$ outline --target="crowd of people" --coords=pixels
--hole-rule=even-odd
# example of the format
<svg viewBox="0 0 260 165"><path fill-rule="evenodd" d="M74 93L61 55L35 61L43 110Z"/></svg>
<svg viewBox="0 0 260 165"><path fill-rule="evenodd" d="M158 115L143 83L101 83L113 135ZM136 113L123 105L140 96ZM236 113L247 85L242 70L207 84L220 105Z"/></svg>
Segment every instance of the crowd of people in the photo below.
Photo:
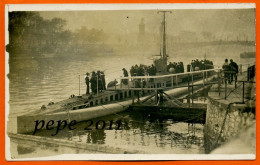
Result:
<svg viewBox="0 0 260 165"><path fill-rule="evenodd" d="M95 72L93 71L91 75L91 77L89 73L86 73L85 82L87 87L86 92L86 94L90 94L90 89L91 87L91 91L95 94L97 94L97 92L103 92L101 91L106 90L106 85L105 76L104 72L100 71Z"/></svg>
<svg viewBox="0 0 260 165"><path fill-rule="evenodd" d="M225 63L223 64L222 68L224 72L225 83L227 83L231 84L235 78L235 81L237 81L238 67L237 63L236 63L231 59L230 58L230 63L228 63L228 59L225 59Z"/></svg>
<svg viewBox="0 0 260 165"><path fill-rule="evenodd" d="M179 63L173 62L174 63L170 62L167 66L167 71L173 73L184 73L184 67L183 62L177 62Z"/></svg>
<svg viewBox="0 0 260 165"><path fill-rule="evenodd" d="M149 66L148 66L141 64L139 66L137 65L132 66L130 70L130 73L131 77L136 76L148 76L146 75L152 76L156 75L156 68L153 64Z"/></svg>
<svg viewBox="0 0 260 165"><path fill-rule="evenodd" d="M193 70L193 71L204 70L210 69L214 69L214 66L212 61L206 59L202 60L199 61L197 58L196 60L192 60L191 65L191 66Z"/></svg>

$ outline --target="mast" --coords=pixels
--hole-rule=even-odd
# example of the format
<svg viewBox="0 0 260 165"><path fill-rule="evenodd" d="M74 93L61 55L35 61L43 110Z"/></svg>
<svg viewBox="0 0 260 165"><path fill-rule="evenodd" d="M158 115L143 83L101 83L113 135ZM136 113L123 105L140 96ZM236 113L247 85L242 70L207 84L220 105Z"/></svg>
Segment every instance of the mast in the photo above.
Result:
<svg viewBox="0 0 260 165"><path fill-rule="evenodd" d="M167 12L172 13L171 11L160 11L157 13L161 13L159 12L163 13L163 23L162 21L163 27L163 53L162 58L165 60L167 60L166 43L166 19L165 15Z"/></svg>

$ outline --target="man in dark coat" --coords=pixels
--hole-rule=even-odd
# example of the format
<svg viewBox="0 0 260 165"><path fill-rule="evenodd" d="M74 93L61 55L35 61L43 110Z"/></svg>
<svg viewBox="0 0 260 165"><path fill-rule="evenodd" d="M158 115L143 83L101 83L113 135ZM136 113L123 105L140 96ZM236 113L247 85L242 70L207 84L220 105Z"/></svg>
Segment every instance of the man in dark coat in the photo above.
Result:
<svg viewBox="0 0 260 165"><path fill-rule="evenodd" d="M86 95L90 94L89 93L89 84L90 82L89 77L89 73L86 73L85 82L87 87L86 91Z"/></svg>
<svg viewBox="0 0 260 165"><path fill-rule="evenodd" d="M229 82L230 84L230 72L229 74L230 70L230 67L228 63L228 59L225 59L225 63L223 64L222 68L224 72L225 83Z"/></svg>
<svg viewBox="0 0 260 165"><path fill-rule="evenodd" d="M92 92L96 94L97 92L97 79L96 74L93 70L92 75L90 80L91 84L91 88Z"/></svg>
<svg viewBox="0 0 260 165"><path fill-rule="evenodd" d="M232 83L233 79L234 77L236 82L237 80L238 67L237 63L235 63L231 58L230 60L230 64L229 65L231 73L230 76L230 82Z"/></svg>
<svg viewBox="0 0 260 165"><path fill-rule="evenodd" d="M102 86L103 90L106 90L106 86L105 75L103 71L101 73L101 78Z"/></svg>
<svg viewBox="0 0 260 165"><path fill-rule="evenodd" d="M98 91L101 91L102 93L103 87L101 79L101 73L98 69L97 74L98 87Z"/></svg>

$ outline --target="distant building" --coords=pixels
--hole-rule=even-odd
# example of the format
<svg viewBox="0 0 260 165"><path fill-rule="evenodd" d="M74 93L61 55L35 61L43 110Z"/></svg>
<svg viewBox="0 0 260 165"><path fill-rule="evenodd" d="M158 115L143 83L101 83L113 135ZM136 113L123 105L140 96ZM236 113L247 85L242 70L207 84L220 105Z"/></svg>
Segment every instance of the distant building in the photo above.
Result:
<svg viewBox="0 0 260 165"><path fill-rule="evenodd" d="M139 26L138 41L139 43L143 43L145 38L145 29L144 18L142 18L140 23Z"/></svg>

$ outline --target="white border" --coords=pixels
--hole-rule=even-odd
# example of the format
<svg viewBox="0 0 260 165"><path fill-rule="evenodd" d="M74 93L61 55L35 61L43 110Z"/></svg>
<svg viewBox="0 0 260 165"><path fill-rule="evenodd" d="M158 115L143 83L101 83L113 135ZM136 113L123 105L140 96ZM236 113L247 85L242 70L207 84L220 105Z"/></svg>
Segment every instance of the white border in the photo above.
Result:
<svg viewBox="0 0 260 165"><path fill-rule="evenodd" d="M5 91L5 141L5 157L7 161L11 161L46 160L252 160L256 159L256 154L65 154L56 156L46 157L29 158L19 159L11 159L10 146L10 140L7 134L7 121L9 113L9 79L6 77L9 72L8 56L9 54L5 52L6 56L5 61ZM5 7L5 42L6 46L9 42L8 25L8 12L15 11L64 11L105 10L161 10L184 9L247 9L256 7L255 3L192 3L184 4L182 3L168 4L163 4L7 4Z"/></svg>
<svg viewBox="0 0 260 165"><path fill-rule="evenodd" d="M182 9L237 9L254 8L256 7L255 3L187 3L189 4L178 3L172 4L174 3L165 3L163 4L17 4L7 5L9 11L59 11L64 10L69 11L67 10L73 11L78 10L76 11L89 10L155 10L159 9L161 10Z"/></svg>
<svg viewBox="0 0 260 165"><path fill-rule="evenodd" d="M113 161L122 160L253 160L257 157L253 154L64 154L62 155L46 157L31 158L17 159L7 160L10 161L25 161L32 160L30 161L43 160L111 160L109 161L115 160Z"/></svg>

